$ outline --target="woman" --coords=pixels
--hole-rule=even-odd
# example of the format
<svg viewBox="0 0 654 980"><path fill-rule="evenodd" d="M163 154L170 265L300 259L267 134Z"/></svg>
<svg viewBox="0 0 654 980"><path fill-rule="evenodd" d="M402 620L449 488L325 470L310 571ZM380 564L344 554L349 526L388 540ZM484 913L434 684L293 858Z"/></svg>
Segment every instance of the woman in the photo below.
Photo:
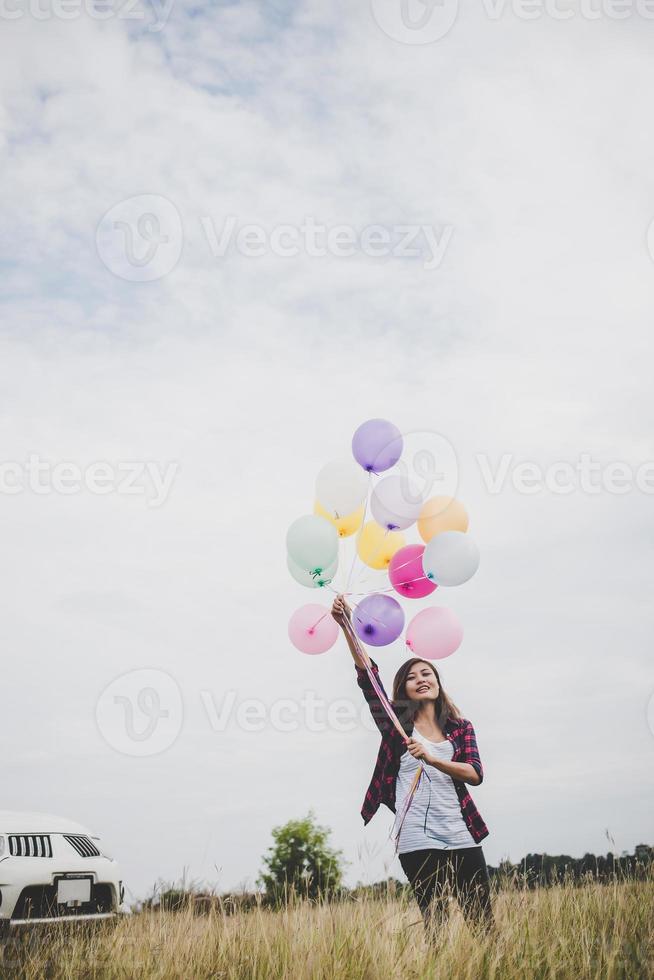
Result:
<svg viewBox="0 0 654 980"><path fill-rule="evenodd" d="M395 828L400 863L409 880L429 931L436 929L446 915L449 889L453 891L468 923L487 929L493 925L488 872L480 842L489 834L464 784L479 785L483 780L483 772L472 724L463 718L441 686L438 673L430 662L412 658L401 666L394 679L392 706L406 734L404 739L388 717L366 671L362 650L350 623L351 610L341 594L333 603L332 615L343 631L356 666L357 678L382 736L376 767L361 811L366 824L383 802L397 815ZM407 811L406 805L417 771L421 766L424 770ZM382 690L377 665L370 660L372 670Z"/></svg>

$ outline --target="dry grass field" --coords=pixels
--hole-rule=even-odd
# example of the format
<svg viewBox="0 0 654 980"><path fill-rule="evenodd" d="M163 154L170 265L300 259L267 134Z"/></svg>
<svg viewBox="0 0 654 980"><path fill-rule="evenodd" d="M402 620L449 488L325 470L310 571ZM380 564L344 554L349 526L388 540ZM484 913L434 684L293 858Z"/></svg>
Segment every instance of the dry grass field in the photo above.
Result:
<svg viewBox="0 0 654 980"><path fill-rule="evenodd" d="M416 904L392 897L313 906L300 902L279 911L258 910L237 914L148 911L94 928L55 926L9 938L3 945L0 972L3 980L119 978L201 978L255 980L298 978L370 980L422 978L522 980L529 978L622 978L632 980L653 976L652 939L654 912L654 880L611 884L563 885L533 891L505 890L495 898L497 934L481 941L471 936L456 910L442 931L438 950L427 947Z"/></svg>

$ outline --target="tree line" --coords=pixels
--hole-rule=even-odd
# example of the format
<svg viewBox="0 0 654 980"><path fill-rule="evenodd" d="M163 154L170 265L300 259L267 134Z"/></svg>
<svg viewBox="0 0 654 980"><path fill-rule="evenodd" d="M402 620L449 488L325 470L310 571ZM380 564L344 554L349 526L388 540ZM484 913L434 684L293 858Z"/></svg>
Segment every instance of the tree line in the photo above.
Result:
<svg viewBox="0 0 654 980"><path fill-rule="evenodd" d="M351 889L343 884L344 864L342 852L333 849L329 843L330 829L318 825L310 811L305 817L272 829L273 844L263 858L263 867L258 880L259 890L226 893L221 895L192 886L165 887L145 902L143 908L157 907L178 910L192 906L198 914L216 908L227 913L247 910L258 907L278 907L298 899L317 901L351 901L366 897L399 896L410 889L408 885L394 878L368 885L359 884ZM652 873L654 861L654 847L639 843L633 853L597 855L587 853L579 859L568 855L528 854L516 864L504 859L497 867L488 865L493 888L528 888L547 887L563 882L582 884L591 881L607 882L627 878L643 878Z"/></svg>
<svg viewBox="0 0 654 980"><path fill-rule="evenodd" d="M639 878L647 875L654 860L654 848L645 844L638 844L632 854L624 852L618 856L609 851L606 855L585 854L580 858L575 858L568 855L528 854L520 861L514 864L508 861L502 861L497 868L489 866L490 877L504 884L512 882L521 887L532 887L547 886L565 880L576 882L584 882L590 880L606 882L620 878Z"/></svg>

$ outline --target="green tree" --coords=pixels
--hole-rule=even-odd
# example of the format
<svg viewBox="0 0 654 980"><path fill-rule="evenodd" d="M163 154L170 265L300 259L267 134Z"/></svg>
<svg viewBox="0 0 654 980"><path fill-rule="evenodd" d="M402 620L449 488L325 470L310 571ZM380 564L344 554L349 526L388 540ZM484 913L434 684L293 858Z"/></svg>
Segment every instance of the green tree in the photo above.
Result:
<svg viewBox="0 0 654 980"><path fill-rule="evenodd" d="M306 818L292 821L272 829L273 845L263 859L265 867L258 880L264 886L267 899L275 904L282 903L291 891L311 899L332 894L342 886L342 852L331 849L328 845L330 830L316 824L314 814L310 811Z"/></svg>

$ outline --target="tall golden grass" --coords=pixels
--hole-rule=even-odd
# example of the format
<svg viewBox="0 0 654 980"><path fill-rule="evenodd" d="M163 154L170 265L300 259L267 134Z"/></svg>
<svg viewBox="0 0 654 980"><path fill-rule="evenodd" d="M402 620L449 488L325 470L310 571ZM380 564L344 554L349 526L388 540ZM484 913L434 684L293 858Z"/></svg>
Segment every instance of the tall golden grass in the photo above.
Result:
<svg viewBox="0 0 654 980"><path fill-rule="evenodd" d="M103 926L49 926L47 931L35 929L7 940L2 947L0 975L4 978L71 980L127 978L263 980L293 978L367 980L403 978L524 980L528 978L636 980L653 976L652 943L654 908L654 880L579 885L565 884L534 890L503 889L495 898L496 934L481 939L470 934L456 907L440 934L438 949L428 946L417 906L409 899L393 897L313 905L297 900L277 911L261 909L228 915L217 907L200 916L189 908L181 912L149 910Z"/></svg>

